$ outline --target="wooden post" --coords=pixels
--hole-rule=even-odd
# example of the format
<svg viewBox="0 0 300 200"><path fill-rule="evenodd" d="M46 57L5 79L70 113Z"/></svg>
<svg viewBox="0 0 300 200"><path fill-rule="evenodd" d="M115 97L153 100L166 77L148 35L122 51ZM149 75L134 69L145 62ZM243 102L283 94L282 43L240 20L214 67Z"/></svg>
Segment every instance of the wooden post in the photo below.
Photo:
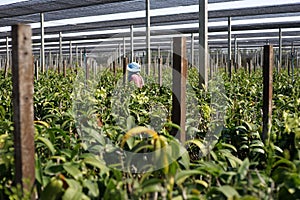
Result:
<svg viewBox="0 0 300 200"><path fill-rule="evenodd" d="M89 74L90 76L89 71L89 66L87 61L86 48L84 48L83 55L84 64L85 68L84 66L85 70L86 81L89 80Z"/></svg>
<svg viewBox="0 0 300 200"><path fill-rule="evenodd" d="M277 67L277 73L279 73L279 72L282 67L282 30L283 29L279 28L279 59L278 57L279 61Z"/></svg>
<svg viewBox="0 0 300 200"><path fill-rule="evenodd" d="M153 62L154 60L153 65L154 65L153 70L153 77L155 77L156 73L157 62L157 58L155 55Z"/></svg>
<svg viewBox="0 0 300 200"><path fill-rule="evenodd" d="M8 37L6 37L6 60L5 69L4 76L7 77L9 65L9 57L10 57L9 53L9 49L8 45L9 45L8 41Z"/></svg>
<svg viewBox="0 0 300 200"><path fill-rule="evenodd" d="M228 75L231 80L232 68L232 61L231 56L232 58L231 49L231 17L228 17L228 55L227 59L228 67Z"/></svg>
<svg viewBox="0 0 300 200"><path fill-rule="evenodd" d="M117 62L113 61L113 71L115 78L116 76L116 63Z"/></svg>
<svg viewBox="0 0 300 200"><path fill-rule="evenodd" d="M131 38L130 40L131 44L130 42L131 46L130 44L131 53L131 57L130 62L134 62L134 38L133 25L131 25L130 28Z"/></svg>
<svg viewBox="0 0 300 200"><path fill-rule="evenodd" d="M125 57L123 59L123 84L125 85L127 81L127 71L128 59L129 58Z"/></svg>
<svg viewBox="0 0 300 200"><path fill-rule="evenodd" d="M150 75L151 61L151 53L150 44L151 46L150 41L151 39L149 38L151 37L150 34L150 26L151 28L150 22L151 18L150 20L150 0L147 0L145 1L146 5L146 59L147 69L147 73L148 77Z"/></svg>
<svg viewBox="0 0 300 200"><path fill-rule="evenodd" d="M184 37L173 38L173 71L172 69L173 75L173 79L172 92L173 90L172 99L172 122L179 125L181 129L180 134L180 135L177 134L178 130L172 130L172 135L177 137L181 142L185 142L186 137L185 132L186 110L186 84L187 70L186 47L186 38Z"/></svg>
<svg viewBox="0 0 300 200"><path fill-rule="evenodd" d="M73 50L72 45L72 41L70 41L69 44L69 64L71 69L73 68L72 64L73 66L73 52L72 48Z"/></svg>
<svg viewBox="0 0 300 200"><path fill-rule="evenodd" d="M158 60L158 82L161 88L162 84L162 63L163 59L161 56Z"/></svg>
<svg viewBox="0 0 300 200"><path fill-rule="evenodd" d="M83 65L83 61L82 57L83 53L82 49L80 49L80 66L82 69Z"/></svg>
<svg viewBox="0 0 300 200"><path fill-rule="evenodd" d="M58 69L58 73L62 72L61 71L61 69L63 64L63 60L62 45L62 32L60 32L59 35L59 58Z"/></svg>
<svg viewBox="0 0 300 200"><path fill-rule="evenodd" d="M294 62L295 50L293 42L292 41L291 48L291 66L292 78L292 82L294 82Z"/></svg>
<svg viewBox="0 0 300 200"><path fill-rule="evenodd" d="M41 66L41 72L44 73L45 71L45 52L44 37L44 13L40 13L40 21L41 37L41 60L40 58Z"/></svg>
<svg viewBox="0 0 300 200"><path fill-rule="evenodd" d="M35 63L35 67L34 65L36 79L37 81L39 78L39 60L37 59Z"/></svg>
<svg viewBox="0 0 300 200"><path fill-rule="evenodd" d="M35 179L35 162L34 157L35 153L34 146L34 126L33 122L34 118L33 109L33 95L34 87L33 83L34 75L34 69L32 59L31 27L27 25L14 25L12 28L12 57L13 61L12 68L13 98L13 110L14 132L15 165L15 175L16 183L22 185L23 191L32 191ZM32 199L34 199L34 192L32 192Z"/></svg>
<svg viewBox="0 0 300 200"><path fill-rule="evenodd" d="M272 99L273 85L272 87L273 81L273 58L274 60L273 51L273 46L271 45L265 45L264 48L263 72L263 122L263 126L262 139L264 142L268 142L269 138L270 129L271 129L272 109Z"/></svg>
<svg viewBox="0 0 300 200"><path fill-rule="evenodd" d="M208 85L208 55L207 57L208 49L208 0L199 0L199 74L200 86L201 88L203 84L206 89Z"/></svg>
<svg viewBox="0 0 300 200"><path fill-rule="evenodd" d="M67 61L65 59L63 62L63 76L66 77L66 69Z"/></svg>

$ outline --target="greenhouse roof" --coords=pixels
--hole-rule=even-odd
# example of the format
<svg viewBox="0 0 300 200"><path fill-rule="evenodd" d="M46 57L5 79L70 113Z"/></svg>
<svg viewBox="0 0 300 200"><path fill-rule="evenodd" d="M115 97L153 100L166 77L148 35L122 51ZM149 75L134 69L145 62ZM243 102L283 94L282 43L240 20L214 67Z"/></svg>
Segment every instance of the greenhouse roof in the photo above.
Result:
<svg viewBox="0 0 300 200"><path fill-rule="evenodd" d="M45 19L45 41L49 48L58 44L58 33L62 31L64 45L68 45L69 41L77 41L76 44L84 46L93 43L92 39L99 43L98 39L103 39L115 37L129 37L129 27L133 24L135 32L135 36L144 36L145 18L145 0L88 0L84 1L80 0L30 0L4 5L0 5L0 38L0 49L5 50L5 37L10 35L10 26L17 23L28 23L32 25L33 31L33 42L37 46L39 42L40 28L39 29L40 13L44 13ZM240 45L260 47L268 41L278 46L278 28L283 28L283 44L287 45L294 41L296 46L300 29L300 1L286 1L287 3L282 2L277 5L244 5L250 1L242 0L237 1L223 0L209 0L209 45L214 48L225 48L227 37L227 20L230 15L232 18L232 33L233 37L237 37ZM198 9L199 0L151 0L151 35L168 34L166 30L171 30L188 35L194 32L197 37L199 24L198 20L199 16ZM228 6L231 2L237 3L238 6L230 8ZM225 5L220 8L215 8L216 5ZM110 42L115 48L116 42ZM153 38L153 42L159 41Z"/></svg>

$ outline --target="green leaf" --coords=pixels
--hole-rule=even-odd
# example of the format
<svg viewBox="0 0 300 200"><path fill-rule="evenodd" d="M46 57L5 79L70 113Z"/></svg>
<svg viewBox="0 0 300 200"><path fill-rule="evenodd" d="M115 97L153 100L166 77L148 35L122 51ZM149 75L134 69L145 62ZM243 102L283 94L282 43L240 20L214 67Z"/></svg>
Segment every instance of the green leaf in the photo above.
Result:
<svg viewBox="0 0 300 200"><path fill-rule="evenodd" d="M63 187L63 182L61 180L54 178L49 182L41 194L40 200L53 200L60 199L61 195L62 195Z"/></svg>
<svg viewBox="0 0 300 200"><path fill-rule="evenodd" d="M82 200L82 193L81 191L76 189L76 188L69 187L64 194L62 198L62 200Z"/></svg>
<svg viewBox="0 0 300 200"><path fill-rule="evenodd" d="M175 183L179 185L180 185L188 178L193 175L203 174L204 173L198 170L185 170L178 172L175 176Z"/></svg>
<svg viewBox="0 0 300 200"><path fill-rule="evenodd" d="M231 186L227 185L223 185L225 186L218 187L217 190L224 194L227 198L228 199L233 200L235 196L236 197L239 197L239 195L237 191Z"/></svg>
<svg viewBox="0 0 300 200"><path fill-rule="evenodd" d="M153 184L149 185L145 187L143 187L142 192L142 194L145 194L150 193L163 191L163 187L161 185L157 184Z"/></svg>
<svg viewBox="0 0 300 200"><path fill-rule="evenodd" d="M250 166L250 163L248 158L246 158L242 163L238 170L238 174L240 175L240 179L242 180L245 179L246 175L247 177L248 170Z"/></svg>
<svg viewBox="0 0 300 200"><path fill-rule="evenodd" d="M87 154L84 158L83 162L94 167L98 168L104 173L108 172L109 170L109 169L105 164L103 161L101 161L94 156L90 154Z"/></svg>
<svg viewBox="0 0 300 200"><path fill-rule="evenodd" d="M82 178L83 175L82 174L80 170L76 167L74 166L77 166L72 163L65 163L63 166L63 167L66 171L68 173L77 180Z"/></svg>
<svg viewBox="0 0 300 200"><path fill-rule="evenodd" d="M49 142L51 141L46 138L42 137L38 137L37 140L43 142L48 148L52 154L53 155L54 155L56 151L53 145L51 142Z"/></svg>
<svg viewBox="0 0 300 200"><path fill-rule="evenodd" d="M259 148L253 148L255 149L251 149L251 153L252 152L258 153L265 154L265 151L263 149Z"/></svg>
<svg viewBox="0 0 300 200"><path fill-rule="evenodd" d="M84 180L83 185L84 187L88 188L89 191L88 192L89 196L96 197L100 196L99 195L99 189L97 183L98 182L94 182L90 180Z"/></svg>

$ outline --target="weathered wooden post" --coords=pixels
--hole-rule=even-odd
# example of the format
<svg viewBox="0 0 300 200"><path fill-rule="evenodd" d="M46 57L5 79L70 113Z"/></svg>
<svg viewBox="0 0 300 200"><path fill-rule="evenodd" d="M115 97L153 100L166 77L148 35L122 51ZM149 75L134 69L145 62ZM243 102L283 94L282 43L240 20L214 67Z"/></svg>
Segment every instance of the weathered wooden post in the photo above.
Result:
<svg viewBox="0 0 300 200"><path fill-rule="evenodd" d="M273 85L272 87L273 81L273 61L274 57L273 52L273 46L271 45L265 45L264 48L263 70L263 121L263 126L262 139L264 142L268 142L269 138L270 129L271 129L272 109L272 99Z"/></svg>
<svg viewBox="0 0 300 200"><path fill-rule="evenodd" d="M34 77L34 71L32 59L31 27L27 25L14 25L12 28L12 58L13 62L12 69L13 97L13 110L14 132L15 165L15 178L16 184L21 184L24 191L32 191L35 179L35 162L34 157L35 153L34 144L34 126L33 122L34 118L33 109L33 95L34 87L33 83ZM32 192L32 199L34 199L34 192Z"/></svg>
<svg viewBox="0 0 300 200"><path fill-rule="evenodd" d="M158 60L158 82L161 88L162 84L162 63L163 59L161 56Z"/></svg>
<svg viewBox="0 0 300 200"><path fill-rule="evenodd" d="M292 78L292 82L294 82L294 64L295 50L293 42L292 41L291 48L291 66Z"/></svg>
<svg viewBox="0 0 300 200"><path fill-rule="evenodd" d="M86 48L84 48L83 53L83 57L84 63L85 73L86 81L89 80L89 75L90 77L89 70L89 66L87 61Z"/></svg>
<svg viewBox="0 0 300 200"><path fill-rule="evenodd" d="M125 85L127 81L127 71L128 59L129 58L125 57L123 59L123 84Z"/></svg>
<svg viewBox="0 0 300 200"><path fill-rule="evenodd" d="M39 78L39 60L37 59L35 63L34 69L35 71L36 80L40 79Z"/></svg>
<svg viewBox="0 0 300 200"><path fill-rule="evenodd" d="M45 71L45 51L44 36L44 13L40 13L40 21L41 37L41 58L40 56L41 60L40 58L41 66L41 72L44 73Z"/></svg>
<svg viewBox="0 0 300 200"><path fill-rule="evenodd" d="M80 66L82 69L83 65L83 57L82 59L83 55L83 52L81 48L80 51Z"/></svg>
<svg viewBox="0 0 300 200"><path fill-rule="evenodd" d="M50 49L48 56L48 65L46 69L47 72L49 69L50 68L52 68L53 63L51 51Z"/></svg>
<svg viewBox="0 0 300 200"><path fill-rule="evenodd" d="M61 69L63 64L63 60L62 45L62 32L60 32L59 35L59 58L58 69L58 73L61 73Z"/></svg>
<svg viewBox="0 0 300 200"><path fill-rule="evenodd" d="M8 41L8 37L6 37L6 60L5 69L4 76L7 77L9 65L9 57L10 57L9 53L9 49L8 45L9 45Z"/></svg>
<svg viewBox="0 0 300 200"><path fill-rule="evenodd" d="M67 62L65 59L63 62L63 76L66 77L66 74Z"/></svg>
<svg viewBox="0 0 300 200"><path fill-rule="evenodd" d="M134 62L134 36L133 25L131 25L130 28L130 35L131 33L130 42L131 56L130 62Z"/></svg>
<svg viewBox="0 0 300 200"><path fill-rule="evenodd" d="M237 71L237 52L238 54L237 47L237 39L235 35L234 40L234 64L235 74Z"/></svg>
<svg viewBox="0 0 300 200"><path fill-rule="evenodd" d="M147 0L145 1L146 5L146 57L147 71L146 71L148 76L150 75L151 61L151 50L150 45L151 47L150 39L151 41L150 36L151 38L150 31L151 26L150 22L151 18L150 20L150 0Z"/></svg>
<svg viewBox="0 0 300 200"><path fill-rule="evenodd" d="M69 44L69 64L71 69L74 67L72 66L73 64L73 52L72 41L70 41Z"/></svg>
<svg viewBox="0 0 300 200"><path fill-rule="evenodd" d="M204 86L204 88L207 88L208 84L208 55L207 57L208 51L208 0L199 0L199 78L200 82L199 83L200 87Z"/></svg>
<svg viewBox="0 0 300 200"><path fill-rule="evenodd" d="M186 38L184 37L173 38L173 68L172 72L173 76L172 95L172 122L179 125L181 129L180 131L180 135L177 135L178 130L172 129L172 135L177 137L181 142L185 142L186 136L185 132L186 110L186 85L187 69L186 46Z"/></svg>
<svg viewBox="0 0 300 200"><path fill-rule="evenodd" d="M116 63L117 62L113 61L113 71L115 78L116 76Z"/></svg>
<svg viewBox="0 0 300 200"><path fill-rule="evenodd" d="M231 80L232 70L232 60L231 56L232 58L231 47L231 17L228 17L228 57L227 55L228 75Z"/></svg>
<svg viewBox="0 0 300 200"><path fill-rule="evenodd" d="M279 73L279 72L282 67L282 30L283 29L279 28L279 59L278 57L279 61L277 67L277 73Z"/></svg>

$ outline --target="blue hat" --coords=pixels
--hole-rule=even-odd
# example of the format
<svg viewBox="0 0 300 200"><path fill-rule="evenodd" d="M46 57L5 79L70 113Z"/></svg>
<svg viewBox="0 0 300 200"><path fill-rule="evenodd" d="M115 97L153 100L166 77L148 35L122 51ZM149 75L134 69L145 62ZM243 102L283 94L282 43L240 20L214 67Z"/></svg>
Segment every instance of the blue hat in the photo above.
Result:
<svg viewBox="0 0 300 200"><path fill-rule="evenodd" d="M130 72L140 72L141 68L141 67L138 63L134 62L131 63L127 65L127 70Z"/></svg>

